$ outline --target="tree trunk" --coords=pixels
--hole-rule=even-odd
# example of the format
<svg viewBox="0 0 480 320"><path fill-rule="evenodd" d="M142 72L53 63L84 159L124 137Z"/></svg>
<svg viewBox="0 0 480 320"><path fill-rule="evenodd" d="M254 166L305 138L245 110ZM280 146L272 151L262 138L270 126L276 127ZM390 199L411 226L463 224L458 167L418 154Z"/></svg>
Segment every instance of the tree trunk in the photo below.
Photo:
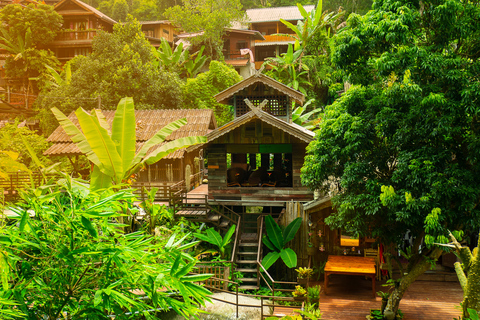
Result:
<svg viewBox="0 0 480 320"><path fill-rule="evenodd" d="M401 278L389 297L387 305L384 312L385 319L390 320L394 320L396 315L398 311L400 302L404 294L410 285L421 275L430 268L431 264L430 261L422 257L412 268L408 273ZM429 259L436 261L440 257L443 252L440 248L434 248L428 256Z"/></svg>

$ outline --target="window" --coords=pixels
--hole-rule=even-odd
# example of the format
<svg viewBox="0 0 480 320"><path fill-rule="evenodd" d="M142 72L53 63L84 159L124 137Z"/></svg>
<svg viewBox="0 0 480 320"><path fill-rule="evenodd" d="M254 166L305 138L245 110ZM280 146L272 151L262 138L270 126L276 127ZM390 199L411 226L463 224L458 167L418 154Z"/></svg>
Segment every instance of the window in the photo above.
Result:
<svg viewBox="0 0 480 320"><path fill-rule="evenodd" d="M248 48L247 42L243 40L241 41L237 41L236 45L236 49L240 50L241 49Z"/></svg>

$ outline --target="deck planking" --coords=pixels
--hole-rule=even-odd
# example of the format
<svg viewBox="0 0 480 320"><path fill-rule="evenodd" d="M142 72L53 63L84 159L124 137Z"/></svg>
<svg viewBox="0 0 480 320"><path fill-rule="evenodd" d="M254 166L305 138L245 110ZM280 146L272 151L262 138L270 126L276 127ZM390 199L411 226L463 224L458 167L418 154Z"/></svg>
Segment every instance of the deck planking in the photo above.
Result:
<svg viewBox="0 0 480 320"><path fill-rule="evenodd" d="M463 292L458 282L446 282L416 281L409 288L405 294L400 304L400 309L404 315L404 320L450 320L457 318L461 315L460 304L463 298ZM381 305L381 297L372 298L368 293L371 292L371 281L360 276L354 276L333 275L334 281L329 284L329 294L325 295L322 289L320 301L320 309L323 313L322 320L336 320L340 319L357 320L364 320L369 313L370 309L379 309ZM377 290L387 291L386 287L379 286ZM323 283L319 283L323 288Z"/></svg>

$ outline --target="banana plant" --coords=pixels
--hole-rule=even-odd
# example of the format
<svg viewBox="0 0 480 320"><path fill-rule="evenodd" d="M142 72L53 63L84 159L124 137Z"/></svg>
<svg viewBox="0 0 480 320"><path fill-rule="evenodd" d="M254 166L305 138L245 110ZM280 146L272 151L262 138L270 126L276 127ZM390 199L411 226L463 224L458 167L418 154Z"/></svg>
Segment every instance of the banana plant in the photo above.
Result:
<svg viewBox="0 0 480 320"><path fill-rule="evenodd" d="M146 165L151 165L176 150L208 141L205 136L189 136L167 142L148 154L147 153L152 147L162 144L167 136L188 122L184 117L165 126L155 134L135 154L136 146L136 127L134 103L132 98L123 98L118 105L114 117L111 130L101 110L92 110L91 115L81 108L75 111L81 130L57 108L51 109L65 131L76 145L94 165L93 171L91 175L91 186L93 190L105 188L113 185L118 185L126 182L130 176L136 173Z"/></svg>
<svg viewBox="0 0 480 320"><path fill-rule="evenodd" d="M32 42L31 29L27 28L24 39L21 35L17 35L17 39L14 39L8 32L6 28L2 27L1 29L2 36L0 36L0 48L5 50L9 52L13 57L15 61L25 58L26 51L32 46Z"/></svg>
<svg viewBox="0 0 480 320"><path fill-rule="evenodd" d="M63 78L60 73L59 73L53 68L47 65L45 65L45 66L50 74L49 75L49 82L52 87L57 88L57 87L70 84L72 75L71 69L71 65L68 61L64 66L65 77Z"/></svg>
<svg viewBox="0 0 480 320"><path fill-rule="evenodd" d="M285 245L294 238L301 225L302 218L295 218L283 231L271 216L266 216L265 219L266 230L267 234L262 238L263 242L271 251L263 259L261 263L265 270L266 270L280 258L282 259L287 267L292 268L297 267L297 254L290 248L285 248Z"/></svg>
<svg viewBox="0 0 480 320"><path fill-rule="evenodd" d="M232 239L232 237L236 229L236 225L232 225L227 232L223 238L214 228L210 228L206 230L206 235L202 233L194 233L194 236L199 239L214 245L218 248L218 252L220 253L220 257L223 259L227 257L227 253L226 250Z"/></svg>
<svg viewBox="0 0 480 320"><path fill-rule="evenodd" d="M314 119L310 118L315 114L323 111L323 108L317 108L309 112L305 112L309 104L314 103L315 99L310 99L309 101L304 104L304 106L300 106L295 109L292 113L292 122L297 124L309 130L311 130L315 128L315 122L318 120Z"/></svg>
<svg viewBox="0 0 480 320"><path fill-rule="evenodd" d="M0 178L7 180L9 180L9 177L8 172L17 171L24 171L30 173L30 169L29 169L22 163L17 161L19 154L15 152L11 151L0 151Z"/></svg>
<svg viewBox="0 0 480 320"><path fill-rule="evenodd" d="M194 78L205 64L208 58L208 57L203 55L203 53L205 46L202 46L200 50L192 55L193 56L189 56L189 52L188 50L184 51L186 52L186 57L189 57L185 61L183 65L187 74L187 77L192 78ZM194 60L192 59L195 54L196 56Z"/></svg>
<svg viewBox="0 0 480 320"><path fill-rule="evenodd" d="M157 60L154 62L158 65L160 64L168 68L175 66L180 64L184 58L183 49L183 43L181 43L172 51L170 45L166 39L162 38L160 47L156 50L153 49L152 51L154 55Z"/></svg>

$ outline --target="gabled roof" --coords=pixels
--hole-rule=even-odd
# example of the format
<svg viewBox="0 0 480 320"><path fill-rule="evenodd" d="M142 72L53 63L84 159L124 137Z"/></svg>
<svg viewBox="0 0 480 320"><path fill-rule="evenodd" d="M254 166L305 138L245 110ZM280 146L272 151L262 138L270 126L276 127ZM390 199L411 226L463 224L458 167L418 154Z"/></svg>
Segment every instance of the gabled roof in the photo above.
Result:
<svg viewBox="0 0 480 320"><path fill-rule="evenodd" d="M265 40L264 36L258 31L254 30L235 29L231 28L225 28L225 32L226 32L228 36L228 33L237 33L241 34L250 35L255 40ZM177 38L182 39L195 37L200 36L204 34L204 31L198 31L200 32L186 33L179 34L178 33Z"/></svg>
<svg viewBox="0 0 480 320"><path fill-rule="evenodd" d="M83 11L87 11L90 12L97 17L113 25L117 23L117 22L100 11L89 5L79 0L63 0L61 1L55 5L55 10L60 14L64 13L62 14L70 13L70 11L63 11L62 13L61 6L70 1L70 2L74 3L80 7Z"/></svg>
<svg viewBox="0 0 480 320"><path fill-rule="evenodd" d="M288 123L283 120L271 115L268 113L258 108L253 108L255 109L237 118L221 127L214 130L206 135L209 142L207 144L212 142L222 136L251 121L255 119L258 119L279 129L307 143L309 143L314 140L315 133L296 124ZM202 146L203 145L195 145L187 148L187 151L190 152Z"/></svg>
<svg viewBox="0 0 480 320"><path fill-rule="evenodd" d="M166 142L189 136L203 136L217 128L215 117L212 109L184 109L180 110L135 110L136 128L136 147L137 151L142 147L144 143L154 135L158 131L166 125L176 120L183 118L187 118L187 124L173 132L173 133L166 137ZM60 126L48 137L47 141L55 143L44 153L46 155L78 155L82 154L80 150L71 140L62 127ZM163 159L178 159L183 157L185 149L181 149ZM102 111L106 119L111 127L115 111L109 110L107 111ZM74 112L67 117L78 127L80 127L78 120Z"/></svg>
<svg viewBox="0 0 480 320"><path fill-rule="evenodd" d="M305 96L300 92L293 89L287 86L272 78L260 73L261 74L257 73L230 87L214 96L218 103L228 103L228 100L236 93L248 87L257 82L260 82L289 96L291 98L303 106L305 100Z"/></svg>
<svg viewBox="0 0 480 320"><path fill-rule="evenodd" d="M281 18L288 21L297 20L302 20L303 18L297 6L290 6L286 7L278 7L264 8L250 9L246 10L247 22L252 23L280 21ZM307 5L302 7L308 12L310 12L316 7L313 5Z"/></svg>

